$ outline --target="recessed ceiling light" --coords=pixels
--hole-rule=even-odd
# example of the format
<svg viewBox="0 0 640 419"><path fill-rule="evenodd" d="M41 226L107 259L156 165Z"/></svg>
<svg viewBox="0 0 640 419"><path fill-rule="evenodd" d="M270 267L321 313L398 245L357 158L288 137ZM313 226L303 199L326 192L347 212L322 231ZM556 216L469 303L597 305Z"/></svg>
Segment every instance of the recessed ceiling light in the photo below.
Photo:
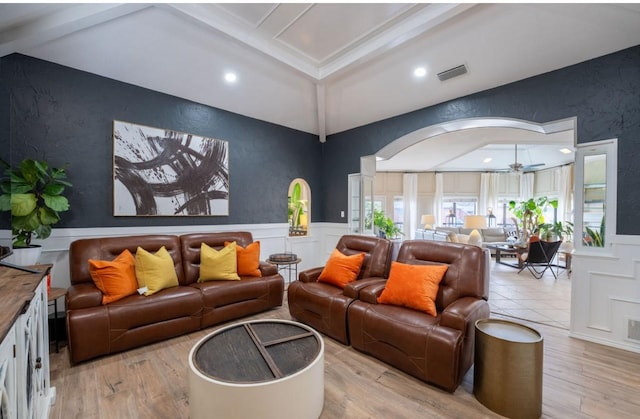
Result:
<svg viewBox="0 0 640 419"><path fill-rule="evenodd" d="M231 72L227 72L224 77L226 82L231 83L233 83L237 81L237 76L235 73Z"/></svg>
<svg viewBox="0 0 640 419"><path fill-rule="evenodd" d="M427 71L425 67L419 67L414 70L414 76L419 77L424 77L427 73Z"/></svg>
<svg viewBox="0 0 640 419"><path fill-rule="evenodd" d="M492 158L490 157L486 157L488 158L484 158L482 162L484 163L488 163L492 161Z"/></svg>
<svg viewBox="0 0 640 419"><path fill-rule="evenodd" d="M567 148L563 148L559 150L560 152L564 154L569 154L573 152L569 149Z"/></svg>

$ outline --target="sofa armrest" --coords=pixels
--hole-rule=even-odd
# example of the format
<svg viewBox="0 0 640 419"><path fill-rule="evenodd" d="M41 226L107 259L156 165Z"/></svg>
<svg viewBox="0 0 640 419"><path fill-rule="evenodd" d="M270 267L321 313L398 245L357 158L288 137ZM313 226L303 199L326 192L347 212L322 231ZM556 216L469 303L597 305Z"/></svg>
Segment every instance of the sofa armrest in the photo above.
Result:
<svg viewBox="0 0 640 419"><path fill-rule="evenodd" d="M366 302L372 304L377 304L377 299L384 289L386 284L386 281L382 282L378 282L361 290L358 297L361 301Z"/></svg>
<svg viewBox="0 0 640 419"><path fill-rule="evenodd" d="M490 314L489 306L486 300L473 297L464 297L455 301L442 311L439 325L466 332L473 329L476 321L480 319L488 318Z"/></svg>
<svg viewBox="0 0 640 419"><path fill-rule="evenodd" d="M70 310L101 306L103 294L93 283L82 283L70 286L67 291L66 298L66 309Z"/></svg>
<svg viewBox="0 0 640 419"><path fill-rule="evenodd" d="M319 276L323 269L323 267L318 267L314 268L308 269L299 273L299 275L298 280L299 280L306 283L311 282L316 282Z"/></svg>
<svg viewBox="0 0 640 419"><path fill-rule="evenodd" d="M343 296L344 295L351 298L359 298L360 293L363 289L376 284L385 284L387 280L385 278L377 277L371 277L369 278L365 278L351 282L345 285L343 292Z"/></svg>
<svg viewBox="0 0 640 419"><path fill-rule="evenodd" d="M259 269L263 277L268 276L277 275L278 273L278 269L276 265L266 262L260 261L259 265Z"/></svg>

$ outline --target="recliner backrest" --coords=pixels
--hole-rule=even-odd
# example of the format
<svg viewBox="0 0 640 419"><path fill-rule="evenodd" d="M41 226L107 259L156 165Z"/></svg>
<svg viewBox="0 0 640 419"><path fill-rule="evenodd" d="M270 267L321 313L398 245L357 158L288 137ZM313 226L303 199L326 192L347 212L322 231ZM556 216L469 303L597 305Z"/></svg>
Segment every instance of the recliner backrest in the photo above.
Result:
<svg viewBox="0 0 640 419"><path fill-rule="evenodd" d="M392 251L392 244L389 240L370 236L350 235L343 235L335 247L342 253L348 256L360 253L365 253L365 257L358 278L359 279L371 277L387 277L390 267Z"/></svg>
<svg viewBox="0 0 640 419"><path fill-rule="evenodd" d="M435 264L447 264L448 268L440 284L436 302L437 312L441 311L454 301L465 296L488 299L489 287L489 264L486 252L478 246L456 243L415 240L403 241L397 259L399 263L424 265Z"/></svg>
<svg viewBox="0 0 640 419"><path fill-rule="evenodd" d="M181 235L180 239L184 268L185 280L187 284L195 283L199 277L201 244L204 243L216 250L221 250L224 246L225 242L235 242L242 247L246 247L254 241L251 232L242 231L236 232L229 232L195 233Z"/></svg>
<svg viewBox="0 0 640 419"><path fill-rule="evenodd" d="M72 285L92 282L88 263L88 259L111 261L127 248L135 257L136 249L140 247L150 252L154 253L164 246L171 256L173 260L179 283L184 286L184 276L181 250L179 237L174 235L139 235L135 236L117 236L96 238L80 239L71 243L69 253L70 281Z"/></svg>

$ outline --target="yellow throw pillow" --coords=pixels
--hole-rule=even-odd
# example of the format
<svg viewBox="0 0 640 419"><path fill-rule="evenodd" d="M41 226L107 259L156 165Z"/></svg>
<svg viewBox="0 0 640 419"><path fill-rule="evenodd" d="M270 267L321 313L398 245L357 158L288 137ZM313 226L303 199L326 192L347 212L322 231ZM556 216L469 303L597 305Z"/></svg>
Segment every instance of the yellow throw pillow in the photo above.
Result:
<svg viewBox="0 0 640 419"><path fill-rule="evenodd" d="M135 259L135 271L138 284L140 288L147 287L147 291L143 294L147 296L151 295L163 289L174 287L179 285L177 276L173 260L169 253L163 245L155 254L153 254L140 247L137 248Z"/></svg>
<svg viewBox="0 0 640 419"><path fill-rule="evenodd" d="M435 317L437 314L435 302L439 288L439 284L443 278L448 268L448 265L413 265L396 262L392 262L390 273L384 289L376 301L381 304L388 304L408 307L425 312Z"/></svg>
<svg viewBox="0 0 640 419"><path fill-rule="evenodd" d="M232 242L219 251L212 248L205 243L201 243L200 264L200 273L198 282L203 282L211 280L241 280L237 273L237 247L236 242Z"/></svg>
<svg viewBox="0 0 640 419"><path fill-rule="evenodd" d="M135 294L138 286L134 269L135 259L128 249L126 249L112 261L97 260L89 259L89 268L90 274L97 288L103 293L102 304L105 305L123 298L127 296Z"/></svg>

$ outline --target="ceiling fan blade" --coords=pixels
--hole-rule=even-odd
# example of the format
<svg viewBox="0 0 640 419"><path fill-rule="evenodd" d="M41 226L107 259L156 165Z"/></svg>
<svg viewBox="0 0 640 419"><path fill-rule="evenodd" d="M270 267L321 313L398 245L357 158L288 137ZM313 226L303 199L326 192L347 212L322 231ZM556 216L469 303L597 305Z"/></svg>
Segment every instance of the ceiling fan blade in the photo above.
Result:
<svg viewBox="0 0 640 419"><path fill-rule="evenodd" d="M527 165L523 166L523 169L526 170L532 168L544 166L547 164L545 163L539 163L535 164Z"/></svg>

